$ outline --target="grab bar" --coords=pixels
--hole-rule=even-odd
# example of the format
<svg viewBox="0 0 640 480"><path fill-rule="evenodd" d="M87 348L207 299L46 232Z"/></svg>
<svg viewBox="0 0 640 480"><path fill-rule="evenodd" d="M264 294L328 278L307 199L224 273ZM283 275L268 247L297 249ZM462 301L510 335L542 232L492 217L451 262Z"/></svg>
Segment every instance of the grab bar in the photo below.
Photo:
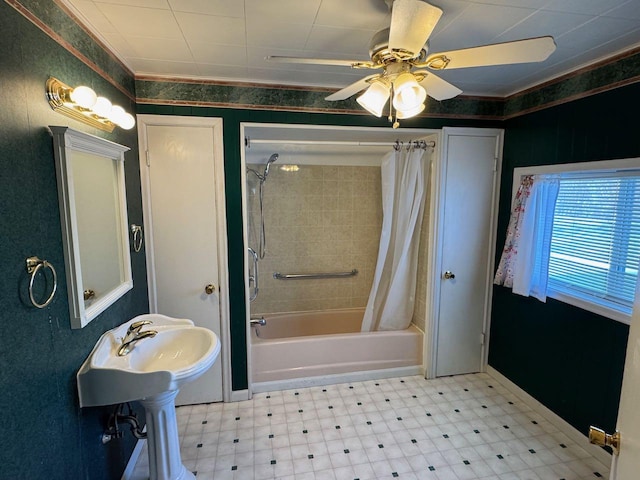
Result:
<svg viewBox="0 0 640 480"><path fill-rule="evenodd" d="M253 302L257 296L259 291L258 278L258 256L256 252L250 247L248 247L248 251L253 258L253 274L249 276L249 285L253 284L253 291L250 295L250 302Z"/></svg>
<svg viewBox="0 0 640 480"><path fill-rule="evenodd" d="M358 270L354 269L348 272L322 273L303 274L299 273L289 274L282 274L276 271L273 275L273 278L280 280L299 279L313 279L334 278L349 277L354 276L358 274Z"/></svg>

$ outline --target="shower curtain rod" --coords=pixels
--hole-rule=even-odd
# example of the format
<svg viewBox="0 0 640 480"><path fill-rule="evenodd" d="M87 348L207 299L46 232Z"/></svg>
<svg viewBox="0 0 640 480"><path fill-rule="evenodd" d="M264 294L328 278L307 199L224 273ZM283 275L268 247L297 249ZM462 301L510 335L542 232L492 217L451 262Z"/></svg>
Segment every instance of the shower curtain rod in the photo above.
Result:
<svg viewBox="0 0 640 480"><path fill-rule="evenodd" d="M399 140L390 142L354 141L335 141L331 140L327 141L321 140L316 141L308 140L285 140L263 139L251 139L248 137L245 138L245 147L250 148L252 144L281 144L304 145L322 145L345 146L382 146L401 147L405 145L405 142ZM416 140L406 141L407 146L411 145L424 148L429 147L435 147L435 141Z"/></svg>

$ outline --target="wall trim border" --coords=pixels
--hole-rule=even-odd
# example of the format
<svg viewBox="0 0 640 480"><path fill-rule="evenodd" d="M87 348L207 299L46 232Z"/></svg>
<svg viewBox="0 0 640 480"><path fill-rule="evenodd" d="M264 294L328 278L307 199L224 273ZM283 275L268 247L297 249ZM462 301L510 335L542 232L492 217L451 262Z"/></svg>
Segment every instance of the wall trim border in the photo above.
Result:
<svg viewBox="0 0 640 480"><path fill-rule="evenodd" d="M135 96L120 84L110 75L103 69L81 52L77 48L56 32L46 23L25 6L18 0L5 0L7 4L15 9L19 13L68 52L74 56L115 88L128 97L130 101L135 101ZM133 78L133 73L101 42L83 26L69 10L60 6L57 0L54 0L55 5L69 17L70 21L74 22L80 28L103 50L128 74Z"/></svg>
<svg viewBox="0 0 640 480"><path fill-rule="evenodd" d="M163 105L212 108L226 108L240 110L276 111L309 113L332 114L357 115L365 117L371 117L369 113L361 109L335 109L318 107L300 106L244 104L239 103L223 102L192 101L186 100L172 100L141 98L137 98L135 103L150 105ZM445 113L429 113L427 112L415 118L470 119L479 120L500 121L504 117L497 115L484 115Z"/></svg>
<svg viewBox="0 0 640 480"><path fill-rule="evenodd" d="M347 104L342 108L331 108L305 103L308 99L298 97L303 91L315 95L336 90L328 87L272 84L264 83L142 75L136 76L126 64L95 34L82 24L76 13L64 0L53 0L53 4L99 48L109 57L103 60L101 65L81 51L82 46L72 39L66 39L63 32L56 32L53 26L48 24L48 19L41 16L52 16L45 11L28 7L37 0L4 0L12 7L38 28L100 76L136 103L194 106L319 113L344 114L364 114L361 110ZM640 82L640 72L636 73L638 61L632 57L640 56L640 47L635 47L582 67L510 95L501 97L459 96L460 100L483 107L493 103L491 110L495 107L495 114L490 115L471 108L465 113L460 111L459 104L450 104L434 112L423 114L420 118L474 119L504 121L618 88ZM252 105L246 102L193 102L185 100L138 98L119 83L109 72L109 62L134 81L133 90L137 90L136 82L159 82L172 84L216 86L223 89L251 90L262 89L269 91L286 90L299 93L291 101L291 105L285 107L281 101L274 105ZM616 69L615 63L624 64ZM451 113L444 111L450 109Z"/></svg>

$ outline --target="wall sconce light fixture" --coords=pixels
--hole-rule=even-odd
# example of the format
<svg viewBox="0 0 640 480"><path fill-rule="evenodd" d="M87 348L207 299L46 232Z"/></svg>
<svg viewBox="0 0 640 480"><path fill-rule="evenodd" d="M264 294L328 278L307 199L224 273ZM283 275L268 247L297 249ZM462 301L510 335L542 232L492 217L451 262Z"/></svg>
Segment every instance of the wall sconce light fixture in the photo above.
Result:
<svg viewBox="0 0 640 480"><path fill-rule="evenodd" d="M116 125L126 130L133 128L136 120L120 106L114 105L106 98L97 96L91 88L84 86L72 88L54 77L50 77L46 83L46 95L52 110L111 133Z"/></svg>

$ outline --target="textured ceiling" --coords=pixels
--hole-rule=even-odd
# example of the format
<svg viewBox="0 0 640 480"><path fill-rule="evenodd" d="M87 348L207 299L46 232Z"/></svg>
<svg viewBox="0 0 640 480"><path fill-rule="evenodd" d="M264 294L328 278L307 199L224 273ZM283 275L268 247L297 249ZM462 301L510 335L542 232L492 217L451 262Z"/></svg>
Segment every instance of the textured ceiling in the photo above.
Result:
<svg viewBox="0 0 640 480"><path fill-rule="evenodd" d="M272 63L265 60L266 55L276 55L367 60L369 40L376 31L389 26L390 14L383 0L63 0L88 28L95 34L137 75L154 75L189 78L314 86L343 87L372 72L342 67ZM471 68L438 72L439 76L461 88L466 95L505 96L640 45L640 0L433 0L444 12L430 39L430 53L546 35L555 37L557 50L543 63Z"/></svg>

